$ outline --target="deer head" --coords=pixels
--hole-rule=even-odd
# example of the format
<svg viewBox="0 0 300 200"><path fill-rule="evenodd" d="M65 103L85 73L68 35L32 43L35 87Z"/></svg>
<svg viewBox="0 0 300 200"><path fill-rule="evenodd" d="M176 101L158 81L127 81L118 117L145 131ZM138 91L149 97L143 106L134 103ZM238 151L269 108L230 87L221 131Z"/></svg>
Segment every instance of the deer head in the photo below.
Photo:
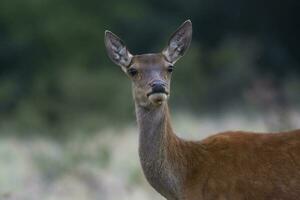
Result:
<svg viewBox="0 0 300 200"><path fill-rule="evenodd" d="M132 55L121 39L110 31L105 31L105 45L109 57L115 64L119 65L132 81L133 94L136 104L140 106L150 108L159 106L165 102L166 102L170 95L170 87L171 75L174 68L174 65L178 59L184 55L190 44L192 36L192 24L190 20L187 20L174 32L170 38L167 46L161 53L157 53L137 55Z"/></svg>

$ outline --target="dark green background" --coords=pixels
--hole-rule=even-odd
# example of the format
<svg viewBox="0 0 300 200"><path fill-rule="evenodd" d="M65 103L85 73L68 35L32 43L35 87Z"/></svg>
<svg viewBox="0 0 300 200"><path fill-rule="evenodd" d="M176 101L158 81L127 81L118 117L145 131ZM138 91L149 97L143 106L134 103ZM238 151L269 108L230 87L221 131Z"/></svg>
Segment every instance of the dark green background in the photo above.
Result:
<svg viewBox="0 0 300 200"><path fill-rule="evenodd" d="M54 135L66 134L79 126L84 127L87 131L113 124L118 126L135 120L129 82L118 67L114 66L106 55L103 42L104 30L109 29L121 37L126 43L132 53L137 54L160 51L166 43L171 33L186 19L192 19L194 33L191 47L185 57L178 62L173 78L171 104L173 111L185 110L198 114L218 114L229 109L245 110L245 112L260 111L271 102L276 107L297 109L300 98L299 88L300 62L299 40L300 30L300 4L298 0L272 1L250 0L192 0L188 1L176 0L171 1L151 0L111 1L89 0L0 0L0 125L1 130L13 127L18 132L42 132ZM263 97L269 90L271 97Z"/></svg>

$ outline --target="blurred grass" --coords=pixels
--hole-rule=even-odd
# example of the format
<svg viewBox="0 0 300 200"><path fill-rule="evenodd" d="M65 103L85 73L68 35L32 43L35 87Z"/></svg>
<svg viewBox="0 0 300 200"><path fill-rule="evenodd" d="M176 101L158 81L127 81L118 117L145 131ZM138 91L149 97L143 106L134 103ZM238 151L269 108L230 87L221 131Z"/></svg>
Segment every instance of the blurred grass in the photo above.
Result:
<svg viewBox="0 0 300 200"><path fill-rule="evenodd" d="M95 199L102 200L128 199L132 200L163 199L148 184L143 176L139 163L138 152L138 133L135 125L131 124L130 125L121 127L112 127L96 131L92 134L87 134L84 130L73 133L63 140L46 136L42 133L38 136L18 137L14 134L1 134L0 147L0 199L7 200L53 200L57 199L64 200L90 200ZM227 130L236 130L265 131L269 128L263 123L262 115L247 115L241 112L228 112L224 113L218 117L214 116L198 117L187 112L178 111L173 115L174 128L181 137L192 139L200 139L217 132ZM300 124L300 113L294 112L290 115L294 123Z"/></svg>

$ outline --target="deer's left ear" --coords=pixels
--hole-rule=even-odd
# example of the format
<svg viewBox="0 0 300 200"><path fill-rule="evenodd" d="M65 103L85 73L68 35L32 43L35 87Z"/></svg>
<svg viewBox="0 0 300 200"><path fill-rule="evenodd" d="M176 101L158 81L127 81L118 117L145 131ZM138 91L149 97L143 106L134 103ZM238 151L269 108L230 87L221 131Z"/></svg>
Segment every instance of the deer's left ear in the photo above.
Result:
<svg viewBox="0 0 300 200"><path fill-rule="evenodd" d="M187 20L173 33L169 40L168 45L162 52L163 54L169 62L173 64L181 57L182 57L188 48L190 44L192 37L192 24L190 20Z"/></svg>
<svg viewBox="0 0 300 200"><path fill-rule="evenodd" d="M122 40L117 36L111 32L109 31L105 31L105 37L104 39L107 52L110 59L116 64L120 66L125 72L131 61L133 56L130 53Z"/></svg>

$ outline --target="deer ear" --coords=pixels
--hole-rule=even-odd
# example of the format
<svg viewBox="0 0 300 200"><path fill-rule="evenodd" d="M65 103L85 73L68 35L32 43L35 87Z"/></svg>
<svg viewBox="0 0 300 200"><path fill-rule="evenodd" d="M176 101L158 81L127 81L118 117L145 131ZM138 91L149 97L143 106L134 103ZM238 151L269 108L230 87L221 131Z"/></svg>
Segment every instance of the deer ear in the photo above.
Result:
<svg viewBox="0 0 300 200"><path fill-rule="evenodd" d="M169 40L168 45L163 51L162 53L170 63L174 64L180 57L182 57L188 48L190 44L192 37L192 24L190 20L187 20L173 33Z"/></svg>
<svg viewBox="0 0 300 200"><path fill-rule="evenodd" d="M116 64L122 67L123 70L126 71L126 69L130 64L133 56L130 53L122 40L117 36L111 32L107 30L105 32L105 37L104 39L107 52L110 59Z"/></svg>

